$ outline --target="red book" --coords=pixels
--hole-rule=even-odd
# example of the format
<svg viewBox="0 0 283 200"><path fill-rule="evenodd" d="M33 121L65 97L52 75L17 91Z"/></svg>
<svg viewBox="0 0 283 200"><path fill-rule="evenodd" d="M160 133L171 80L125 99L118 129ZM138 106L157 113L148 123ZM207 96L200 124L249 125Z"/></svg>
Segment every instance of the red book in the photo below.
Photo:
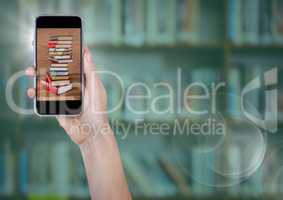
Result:
<svg viewBox="0 0 283 200"><path fill-rule="evenodd" d="M47 73L46 77L46 81L47 83L51 83L52 81L51 77L49 73Z"/></svg>
<svg viewBox="0 0 283 200"><path fill-rule="evenodd" d="M51 84L43 80L41 80L42 85L45 86L47 91L56 95L57 95L58 91L58 88L53 86L51 86Z"/></svg>
<svg viewBox="0 0 283 200"><path fill-rule="evenodd" d="M48 48L71 48L72 46L73 45L65 44L49 44L48 42Z"/></svg>
<svg viewBox="0 0 283 200"><path fill-rule="evenodd" d="M48 41L48 45L50 45L55 44L53 45L62 44L69 44L67 45L72 44L72 41Z"/></svg>

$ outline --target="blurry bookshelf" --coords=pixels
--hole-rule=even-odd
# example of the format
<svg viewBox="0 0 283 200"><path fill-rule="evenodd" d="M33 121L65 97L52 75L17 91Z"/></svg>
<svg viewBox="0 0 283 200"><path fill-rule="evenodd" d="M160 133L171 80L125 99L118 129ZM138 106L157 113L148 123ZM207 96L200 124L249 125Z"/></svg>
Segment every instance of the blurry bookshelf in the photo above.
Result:
<svg viewBox="0 0 283 200"><path fill-rule="evenodd" d="M0 3L1 18L7 17L12 8L17 10L17 24L12 32L28 32L36 15L80 15L84 23L84 40L93 53L98 69L112 70L120 75L124 82L124 88L120 88L115 80L101 76L108 94L108 105L110 109L115 107L122 94L122 90L129 91L131 84L137 81L150 85L154 97L166 94L166 90L153 87L154 83L170 84L177 88L178 68L181 68L182 86L200 80L206 85L223 81L227 82L226 90L220 91L218 106L227 118L243 120L240 112L240 90L251 80L272 67L278 67L279 120L283 121L283 70L283 0L110 0L16 0ZM283 178L275 174L280 166L280 151L272 153L272 158L264 160L263 165L244 181L239 177L232 179L236 184L228 182L211 168L215 167L219 169L228 168L232 171L240 171L247 161L240 145L228 145L224 151L226 155L215 153L204 153L194 140L187 136L182 137L179 143L172 147L172 138L168 136L137 136L131 134L126 140L118 139L130 189L136 199L186 199L190 198L213 199L237 199L244 196L251 199L263 195L274 196L283 192L280 188ZM39 199L89 199L87 184L79 151L67 138L61 130L54 119L42 119L17 115L8 108L7 104L3 103L0 119L2 130L0 144L0 198ZM5 86L10 76L18 70L23 70L23 59L27 63L25 55L13 60L13 51L21 49L6 30L0 33L0 44L6 50L0 50L2 60L0 94L1 102L5 102ZM191 118L182 104L180 113L155 114L152 110L145 114L133 114L128 108L124 100L115 112L110 113L110 118L124 124L133 123L133 119L139 119L148 122L169 122L173 123L174 119L186 120ZM27 98L25 91L29 84L26 79L20 78L13 95L16 101L26 108L32 108L32 101ZM247 104L261 113L264 108L264 97L262 89L250 94L247 98ZM150 100L136 101L129 102L137 110L149 108ZM167 107L170 102L160 101L156 106L161 110ZM144 90L137 88L130 90L131 94L144 95ZM277 143L282 144L281 134L272 136ZM210 106L192 101L193 108ZM181 143L188 140L192 145L191 149ZM248 133L240 122L239 132ZM19 33L18 43L26 46ZM213 185L220 185L224 183L230 187L213 187ZM277 145L271 144L271 148L277 149ZM278 133L282 132L280 123ZM200 91L191 91L196 94Z"/></svg>

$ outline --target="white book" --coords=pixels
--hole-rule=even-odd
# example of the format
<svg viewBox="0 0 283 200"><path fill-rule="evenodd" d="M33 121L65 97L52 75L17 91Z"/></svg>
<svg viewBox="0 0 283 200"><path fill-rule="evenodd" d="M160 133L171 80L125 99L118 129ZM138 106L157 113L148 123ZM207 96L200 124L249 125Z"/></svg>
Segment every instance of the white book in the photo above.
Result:
<svg viewBox="0 0 283 200"><path fill-rule="evenodd" d="M52 80L51 85L56 87L59 86L64 86L70 84L70 80L63 80L61 81L53 81Z"/></svg>
<svg viewBox="0 0 283 200"><path fill-rule="evenodd" d="M54 59L69 59L72 57L69 55L64 55L60 56L53 56Z"/></svg>
<svg viewBox="0 0 283 200"><path fill-rule="evenodd" d="M58 71L56 72L50 72L50 75L53 76L64 76L69 75L69 74L68 70L67 72Z"/></svg>
<svg viewBox="0 0 283 200"><path fill-rule="evenodd" d="M48 60L53 62L56 63L60 63L58 64L62 63L60 64L65 63L70 63L74 61L71 59L65 60L61 60L50 58L48 58Z"/></svg>
<svg viewBox="0 0 283 200"><path fill-rule="evenodd" d="M68 68L66 67L59 67L53 68L55 67L50 67L49 70L52 71L68 71Z"/></svg>
<svg viewBox="0 0 283 200"><path fill-rule="evenodd" d="M68 52L72 51L72 48L49 48L49 50L48 48L49 52Z"/></svg>
<svg viewBox="0 0 283 200"><path fill-rule="evenodd" d="M58 45L54 44L56 45L51 45L52 47L50 48L70 48L73 46L71 45Z"/></svg>
<svg viewBox="0 0 283 200"><path fill-rule="evenodd" d="M74 61L71 59L69 60L57 60L58 63L70 63Z"/></svg>
<svg viewBox="0 0 283 200"><path fill-rule="evenodd" d="M60 64L62 63L53 63L49 66L54 67L68 67L68 64L66 63Z"/></svg>
<svg viewBox="0 0 283 200"><path fill-rule="evenodd" d="M70 84L68 85L59 87L57 92L58 94L59 95L67 92L71 90L72 88L72 84Z"/></svg>

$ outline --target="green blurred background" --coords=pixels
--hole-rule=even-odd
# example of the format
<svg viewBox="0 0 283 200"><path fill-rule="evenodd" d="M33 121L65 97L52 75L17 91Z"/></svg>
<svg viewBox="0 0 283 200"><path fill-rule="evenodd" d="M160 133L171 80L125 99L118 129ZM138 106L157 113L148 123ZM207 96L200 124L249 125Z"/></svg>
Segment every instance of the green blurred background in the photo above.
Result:
<svg viewBox="0 0 283 200"><path fill-rule="evenodd" d="M36 116L18 114L9 108L5 93L8 79L17 72L33 64L32 40L35 17L39 15L79 15L83 18L85 43L91 49L98 70L110 70L121 76L127 89L131 83L142 82L151 86L155 83L169 83L176 88L178 69L181 74L183 87L197 81L209 86L213 83L223 82L227 85L216 94L217 113L212 116L227 126L225 135L207 136L185 134L173 135L152 134L144 130L137 133L131 129L127 133L119 128L115 130L121 151L130 189L135 199L282 199L283 188L282 123L283 82L281 77L283 64L283 0L80 0L10 0L0 2L0 75L1 79L0 148L0 199L89 199L88 188L79 149L69 139L53 118L40 118ZM276 67L278 71L278 130L275 134L260 129L241 114L239 96L242 88L250 81L257 77L261 80L265 71ZM186 112L162 115L157 115L151 112L146 115L133 115L124 103L116 112L110 114L113 128L121 126L134 124L136 119L143 120L148 123L166 123L173 126L176 118L181 121L193 118ZM246 100L249 112L262 119L265 108L265 89L271 89L262 87L249 94ZM23 108L32 108L33 102L26 97L26 90L33 82L21 76L13 87L13 100ZM121 90L111 78L101 76L108 93L109 107L113 107L121 95ZM162 95L166 90L151 87L155 96ZM149 102L131 102L139 108L146 108ZM194 107L204 106L211 107L211 102L204 103L192 102ZM157 103L160 109L169 105L167 101ZM141 94L144 92L136 89L135 94Z"/></svg>

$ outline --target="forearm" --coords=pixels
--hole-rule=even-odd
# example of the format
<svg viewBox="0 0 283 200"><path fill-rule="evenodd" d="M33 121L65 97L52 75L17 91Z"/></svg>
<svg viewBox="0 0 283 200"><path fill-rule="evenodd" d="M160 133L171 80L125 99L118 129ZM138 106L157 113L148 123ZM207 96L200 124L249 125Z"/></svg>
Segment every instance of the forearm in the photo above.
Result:
<svg viewBox="0 0 283 200"><path fill-rule="evenodd" d="M109 200L113 199L122 200L127 200L132 198L128 190L128 186L126 181L122 164L118 147L114 136L110 128L109 132L102 134L98 133L96 136L92 136L88 137L84 143L80 144L80 149L82 153L88 181L89 185L89 189L91 194L92 199L99 200Z"/></svg>

